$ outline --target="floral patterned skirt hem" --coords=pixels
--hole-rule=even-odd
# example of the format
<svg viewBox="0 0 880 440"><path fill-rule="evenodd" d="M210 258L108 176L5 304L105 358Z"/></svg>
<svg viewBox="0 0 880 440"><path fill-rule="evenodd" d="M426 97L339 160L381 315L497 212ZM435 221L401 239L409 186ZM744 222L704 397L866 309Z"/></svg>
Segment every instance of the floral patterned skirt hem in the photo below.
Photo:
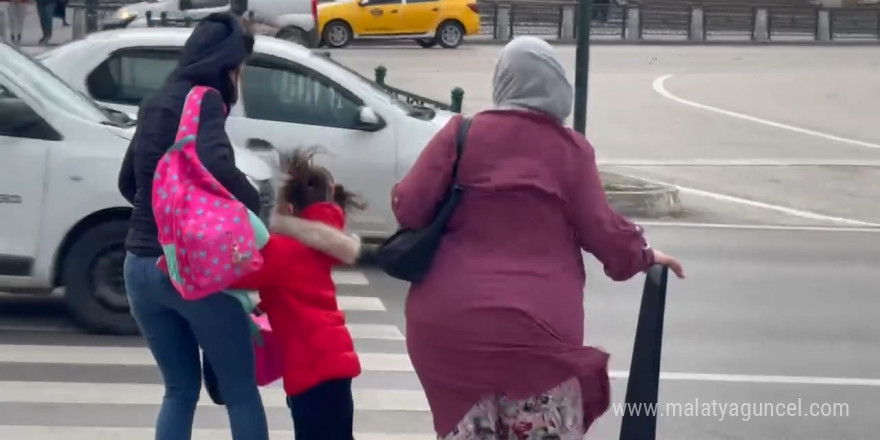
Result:
<svg viewBox="0 0 880 440"><path fill-rule="evenodd" d="M583 408L580 383L577 378L572 378L549 390L536 396L520 400L511 400L501 395L485 398L472 408L452 432L445 436L438 436L438 440L584 440Z"/></svg>

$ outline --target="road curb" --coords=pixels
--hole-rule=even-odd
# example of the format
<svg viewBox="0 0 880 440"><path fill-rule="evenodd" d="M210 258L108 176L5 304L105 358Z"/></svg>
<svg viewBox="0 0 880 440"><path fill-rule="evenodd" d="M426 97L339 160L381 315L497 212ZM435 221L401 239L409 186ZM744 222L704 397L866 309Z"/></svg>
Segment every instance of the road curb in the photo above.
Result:
<svg viewBox="0 0 880 440"><path fill-rule="evenodd" d="M628 217L647 218L664 218L680 216L683 212L683 208L679 197L679 191L675 186L657 185L631 176L615 173L602 172L601 176L608 201L618 212Z"/></svg>

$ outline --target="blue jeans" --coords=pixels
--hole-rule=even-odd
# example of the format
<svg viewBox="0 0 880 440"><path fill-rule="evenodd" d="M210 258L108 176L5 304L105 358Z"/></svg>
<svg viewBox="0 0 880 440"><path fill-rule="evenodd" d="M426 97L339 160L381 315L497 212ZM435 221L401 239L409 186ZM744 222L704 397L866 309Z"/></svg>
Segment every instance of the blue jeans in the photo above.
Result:
<svg viewBox="0 0 880 440"><path fill-rule="evenodd" d="M53 33L53 20L56 9L56 2L53 0L39 0L36 5L41 28L44 38L49 39Z"/></svg>
<svg viewBox="0 0 880 440"><path fill-rule="evenodd" d="M254 351L250 332L249 319L240 303L230 295L216 294L197 301L184 300L171 283L167 275L156 267L156 257L140 257L129 253L126 257L124 267L125 284L133 316L137 322L157 363L165 384L165 394L157 420L156 440L190 440L195 410L201 392L202 374L199 347L203 349L216 374L220 393L225 401L230 422L233 440L268 440L268 430L265 412L256 382Z"/></svg>

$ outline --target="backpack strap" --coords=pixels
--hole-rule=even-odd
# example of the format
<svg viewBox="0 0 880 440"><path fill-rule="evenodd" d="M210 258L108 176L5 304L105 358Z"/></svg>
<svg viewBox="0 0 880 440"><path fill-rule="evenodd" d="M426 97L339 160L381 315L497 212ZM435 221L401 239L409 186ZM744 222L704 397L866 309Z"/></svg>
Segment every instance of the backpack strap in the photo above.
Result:
<svg viewBox="0 0 880 440"><path fill-rule="evenodd" d="M195 140L198 131L202 100L206 93L217 90L210 87L202 86L194 86L189 92L185 99L183 108L174 145L171 148L171 150L181 149L186 143Z"/></svg>

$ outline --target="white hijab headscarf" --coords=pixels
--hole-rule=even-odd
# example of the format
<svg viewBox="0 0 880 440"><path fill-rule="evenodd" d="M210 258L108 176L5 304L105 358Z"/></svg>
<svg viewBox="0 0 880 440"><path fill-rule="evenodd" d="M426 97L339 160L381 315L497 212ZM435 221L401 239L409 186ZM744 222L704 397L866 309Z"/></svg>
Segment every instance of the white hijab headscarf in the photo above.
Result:
<svg viewBox="0 0 880 440"><path fill-rule="evenodd" d="M564 68L556 57L552 46L544 40L534 37L525 36L515 38L502 49L500 58L496 65L493 82L493 102L498 109L517 109L537 111L550 115L562 122L571 114L573 103L573 88L566 78Z"/></svg>

